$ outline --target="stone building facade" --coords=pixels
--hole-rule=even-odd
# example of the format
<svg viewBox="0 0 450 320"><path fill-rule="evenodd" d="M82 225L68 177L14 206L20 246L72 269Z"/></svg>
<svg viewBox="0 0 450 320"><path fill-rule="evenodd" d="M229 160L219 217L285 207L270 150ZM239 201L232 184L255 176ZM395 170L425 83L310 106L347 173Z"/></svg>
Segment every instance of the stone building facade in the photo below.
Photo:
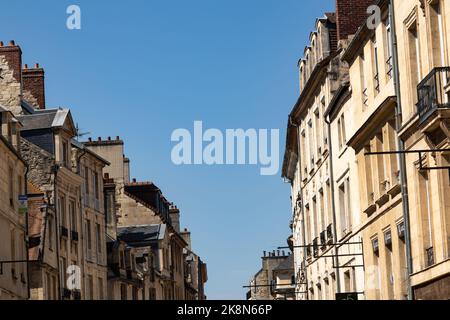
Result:
<svg viewBox="0 0 450 320"><path fill-rule="evenodd" d="M405 155L406 172L409 212L409 226L411 253L410 283L412 296L416 299L450 299L450 195L450 168L450 85L450 2L443 0L421 0L393 1L398 55L400 104L402 113L399 134L407 151L424 150L423 153L409 153Z"/></svg>
<svg viewBox="0 0 450 320"><path fill-rule="evenodd" d="M262 262L262 267L254 276L250 281L247 294L247 300L296 300L296 286L294 268L294 256L289 253L287 254L283 251L277 251L268 253L264 252L264 256L261 258Z"/></svg>
<svg viewBox="0 0 450 320"><path fill-rule="evenodd" d="M317 274L307 271L313 260L307 259L310 249L314 258L321 253L309 229L321 220L313 190L312 203L308 184L316 179L310 177L308 162L313 166L317 156L313 149L323 141L316 130L304 130L315 126L313 121L308 121L308 112L300 113L303 104L305 111L315 107L315 96L309 86L320 81L321 63L301 63L301 96L290 117L283 174L292 183L293 235L297 281L304 285L296 290L302 292L299 298L317 299L348 298L387 300L418 299L449 299L449 232L450 210L448 193L450 180L449 145L450 72L448 47L450 3L443 1L396 1L381 0L364 3L357 1L337 1L336 11L337 38L336 61L341 67L337 77L328 71L326 75L336 81L326 99L324 117L320 122L328 133L328 171L332 195L331 210L334 247L332 264L336 281L328 296L314 282ZM380 9L380 21L374 25L365 20L367 6L375 3ZM350 12L350 6L357 11L364 8L361 21L339 19L340 8ZM319 270L319 278L324 279L321 267L315 268ZM346 24L343 37L341 21Z"/></svg>
<svg viewBox="0 0 450 320"><path fill-rule="evenodd" d="M20 148L20 125L14 115L0 105L0 233L1 237L0 246L0 300L16 300L28 298L28 278L26 240L27 231L26 226L27 212L22 210L19 201L19 196L25 195L26 187L25 182L25 178L27 166L21 155Z"/></svg>

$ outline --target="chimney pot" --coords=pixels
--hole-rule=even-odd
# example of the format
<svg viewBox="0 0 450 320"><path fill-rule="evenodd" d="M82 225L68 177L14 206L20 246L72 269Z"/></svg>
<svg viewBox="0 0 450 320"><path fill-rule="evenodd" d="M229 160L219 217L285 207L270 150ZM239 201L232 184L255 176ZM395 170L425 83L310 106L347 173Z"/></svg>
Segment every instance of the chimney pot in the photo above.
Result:
<svg viewBox="0 0 450 320"><path fill-rule="evenodd" d="M14 40L10 40L9 45L11 46L15 46L15 41Z"/></svg>

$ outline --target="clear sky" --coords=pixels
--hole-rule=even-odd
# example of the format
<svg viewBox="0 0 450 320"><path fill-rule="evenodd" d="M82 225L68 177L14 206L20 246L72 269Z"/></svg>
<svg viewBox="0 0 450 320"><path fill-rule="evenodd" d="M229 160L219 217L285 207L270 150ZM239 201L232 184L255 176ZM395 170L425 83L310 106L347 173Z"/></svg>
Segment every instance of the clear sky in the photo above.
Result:
<svg viewBox="0 0 450 320"><path fill-rule="evenodd" d="M120 136L126 143L126 154L132 161L132 176L139 180L156 182L168 199L178 204L182 214L182 224L192 231L193 247L208 265L209 280L206 287L209 299L245 299L245 290L241 288L259 269L262 252L285 244L290 232L290 188L280 179L281 172L275 176L261 176L257 166L174 166L171 160L171 133L178 128L192 129L194 120L202 120L206 128L231 129L237 128L280 129L280 163L283 155L287 117L298 96L298 75L296 66L317 17L334 10L334 0L303 1L299 0L194 0L67 1L63 0L18 1L4 0L1 7L0 39L6 42L13 39L22 47L24 63L33 64L38 61L46 70L46 97L48 107L69 106L82 131L91 132L92 137ZM81 7L82 30L66 29L66 9L72 3Z"/></svg>

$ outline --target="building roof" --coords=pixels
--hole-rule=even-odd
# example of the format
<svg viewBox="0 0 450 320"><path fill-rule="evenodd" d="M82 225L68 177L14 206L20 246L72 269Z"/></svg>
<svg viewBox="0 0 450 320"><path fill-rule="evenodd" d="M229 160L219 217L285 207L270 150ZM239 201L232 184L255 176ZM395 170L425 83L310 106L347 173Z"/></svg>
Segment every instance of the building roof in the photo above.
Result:
<svg viewBox="0 0 450 320"><path fill-rule="evenodd" d="M69 109L64 109L58 108L60 109L36 110L34 114L19 116L17 117L19 121L23 124L23 131L32 130L54 128L58 128L63 127L67 119L71 120L73 128L73 124Z"/></svg>
<svg viewBox="0 0 450 320"><path fill-rule="evenodd" d="M84 151L85 153L90 155L96 158L103 163L108 166L111 164L110 162L99 155L85 146L85 144L78 141L74 139L72 139L71 142L72 146Z"/></svg>
<svg viewBox="0 0 450 320"><path fill-rule="evenodd" d="M294 263L293 256L292 254L288 256L278 265L278 266L273 269L274 271L289 270L293 270L294 268Z"/></svg>
<svg viewBox="0 0 450 320"><path fill-rule="evenodd" d="M150 246L151 244L155 244L155 242L164 238L166 231L166 224L155 224L153 225L145 225L135 226L121 227L117 229L118 240L119 239L125 242L129 245L135 247L141 247Z"/></svg>

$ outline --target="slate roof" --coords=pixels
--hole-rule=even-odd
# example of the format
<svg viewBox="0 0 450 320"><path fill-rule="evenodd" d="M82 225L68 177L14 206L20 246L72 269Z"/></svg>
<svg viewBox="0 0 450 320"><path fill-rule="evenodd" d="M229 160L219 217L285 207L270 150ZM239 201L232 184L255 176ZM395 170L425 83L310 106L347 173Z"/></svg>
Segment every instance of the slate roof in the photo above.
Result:
<svg viewBox="0 0 450 320"><path fill-rule="evenodd" d="M159 240L161 240L164 238L166 230L166 224L156 224L154 225L147 225L135 226L121 227L117 229L118 240L119 239L125 242L129 245L135 247L142 247L149 246Z"/></svg>
<svg viewBox="0 0 450 320"><path fill-rule="evenodd" d="M290 255L280 263L274 270L280 270L278 271L285 270L289 270L294 269L294 264L293 255Z"/></svg>
<svg viewBox="0 0 450 320"><path fill-rule="evenodd" d="M17 118L24 126L22 130L26 131L27 130L45 129L49 128L62 127L70 112L70 109L52 109L48 110L37 110L34 114L19 116Z"/></svg>

